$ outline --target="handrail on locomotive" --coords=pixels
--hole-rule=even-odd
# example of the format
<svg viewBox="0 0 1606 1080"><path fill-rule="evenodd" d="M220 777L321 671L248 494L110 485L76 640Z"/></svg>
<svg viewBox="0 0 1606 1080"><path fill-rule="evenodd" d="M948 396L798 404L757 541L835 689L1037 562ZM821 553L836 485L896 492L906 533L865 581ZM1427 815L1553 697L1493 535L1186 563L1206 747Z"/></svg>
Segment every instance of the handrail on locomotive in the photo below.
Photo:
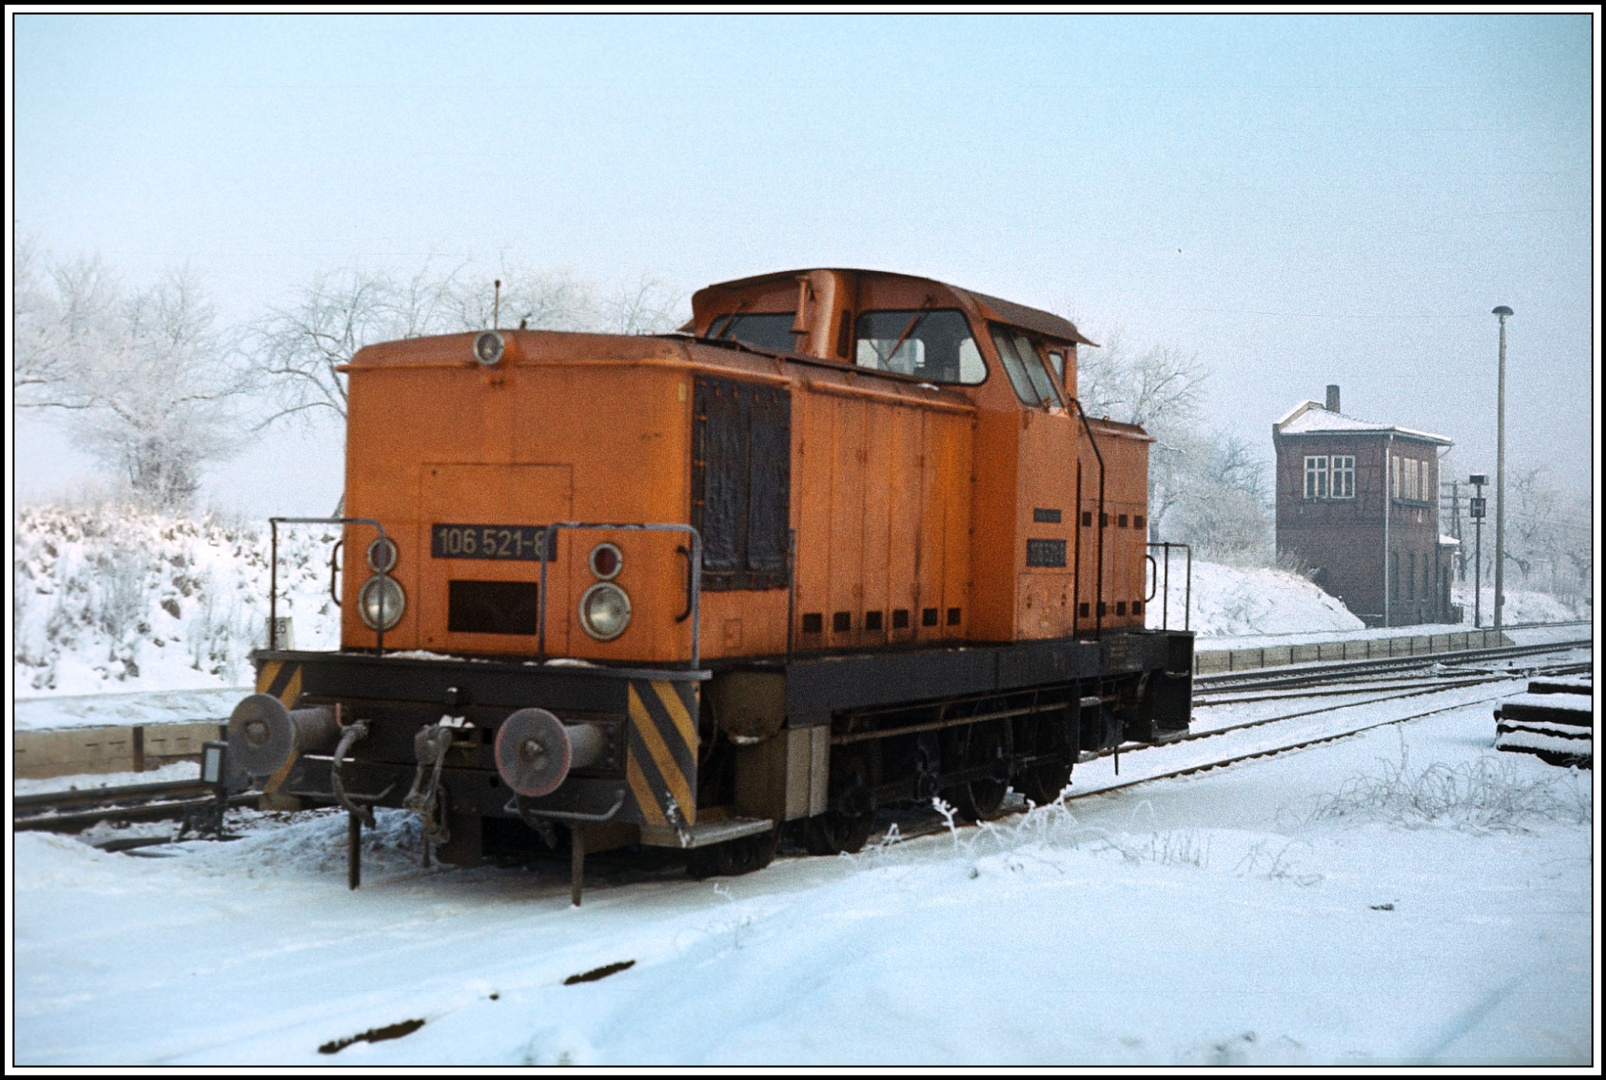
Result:
<svg viewBox="0 0 1606 1080"><path fill-rule="evenodd" d="M701 593L702 543L699 531L690 525L671 523L602 523L560 522L546 526L540 545L540 586L537 599L538 607L537 627L538 631L537 659L546 660L546 620L548 551L552 550L559 530L675 531L690 534L691 548L686 554L690 567L688 582L688 612L691 622L691 634L689 670L697 670L700 665L700 621L698 617ZM686 616L682 616L675 621L683 621Z"/></svg>
<svg viewBox="0 0 1606 1080"><path fill-rule="evenodd" d="M690 550L683 550L689 563L687 613L677 618L676 622L691 618L691 636L689 670L697 670L700 663L700 621L698 617L701 597L702 543L699 531L690 525L674 523L593 523L570 521L550 524L543 529L539 544L540 586L537 597L538 609L538 660L546 660L546 621L548 552L554 549L557 533L561 529L625 531L671 531L687 533L690 538ZM277 530L279 524L366 524L377 528L380 540L388 540L382 524L377 519L349 517L311 518L270 517L270 582L268 642L269 652L277 650ZM376 630L376 653L383 655L384 629L382 624ZM388 577L388 568L376 571L378 577ZM344 540L336 540L333 548L337 551ZM333 597L333 569L330 591ZM337 607L341 601L334 597Z"/></svg>
<svg viewBox="0 0 1606 1080"><path fill-rule="evenodd" d="M1183 542L1150 542L1146 545L1148 549L1161 548L1164 553L1164 576L1162 582L1160 566L1152 555L1145 555L1148 565L1153 574L1151 578L1151 587L1145 597L1145 604L1152 600L1158 590L1162 595L1162 630L1168 629L1169 569L1170 555L1172 548L1180 548L1186 552L1186 583L1184 603L1184 631L1189 631L1191 615L1191 571L1192 555L1191 546Z"/></svg>
<svg viewBox="0 0 1606 1080"><path fill-rule="evenodd" d="M364 524L373 526L378 531L380 540L390 542L381 522L376 519L363 517L270 517L270 608L268 634L268 650L274 652L277 648L277 533L279 524ZM377 638L376 651L383 656L384 628L382 624L376 629ZM376 570L376 576L382 579L389 577L387 568ZM339 548L341 541L336 541L335 548ZM330 581L333 590L333 570Z"/></svg>

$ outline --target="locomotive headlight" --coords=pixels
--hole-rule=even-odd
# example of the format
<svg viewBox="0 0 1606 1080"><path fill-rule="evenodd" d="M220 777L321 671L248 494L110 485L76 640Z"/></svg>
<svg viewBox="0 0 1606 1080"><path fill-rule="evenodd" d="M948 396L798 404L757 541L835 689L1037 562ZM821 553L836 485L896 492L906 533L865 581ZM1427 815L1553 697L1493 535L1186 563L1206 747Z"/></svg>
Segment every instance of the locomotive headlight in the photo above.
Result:
<svg viewBox="0 0 1606 1080"><path fill-rule="evenodd" d="M485 330L477 335L473 344L473 349L476 360L481 364L488 367L496 365L503 357L505 349L504 341L501 335L493 330Z"/></svg>
<svg viewBox="0 0 1606 1080"><path fill-rule="evenodd" d="M623 633L631 617L631 608L628 596L622 588L609 582L599 582L586 589L580 600L578 614L582 626L589 635L600 641L610 641Z"/></svg>
<svg viewBox="0 0 1606 1080"><path fill-rule="evenodd" d="M387 576L376 576L369 579L360 590L358 607L363 622L371 629L389 631L399 622L405 607L405 597L402 589L395 579Z"/></svg>

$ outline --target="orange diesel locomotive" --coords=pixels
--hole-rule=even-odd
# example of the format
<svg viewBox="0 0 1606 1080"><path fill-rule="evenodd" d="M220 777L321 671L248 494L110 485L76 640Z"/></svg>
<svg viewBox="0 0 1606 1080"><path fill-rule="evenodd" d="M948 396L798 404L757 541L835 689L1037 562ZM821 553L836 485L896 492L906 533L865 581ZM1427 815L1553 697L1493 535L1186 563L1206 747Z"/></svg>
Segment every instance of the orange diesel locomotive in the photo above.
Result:
<svg viewBox="0 0 1606 1080"><path fill-rule="evenodd" d="M737 873L766 864L784 827L815 853L858 850L880 804L942 796L971 820L996 813L1010 785L1041 804L1061 792L1079 755L1130 740L1158 742L1187 730L1191 703L1192 634L1147 628L1147 437L1140 428L1085 416L1076 399L1077 346L1091 343L1065 318L927 279L872 271L813 269L711 285L693 296L693 320L678 334L635 336L493 330L364 347L350 362L340 650L322 653L268 648L256 654L259 692L238 705L229 727L231 760L272 798L341 804L351 812L353 886L358 832L376 804L415 809L442 861L476 862L487 845L530 830L573 853L577 898L584 853L633 843L689 849L693 873Z"/></svg>

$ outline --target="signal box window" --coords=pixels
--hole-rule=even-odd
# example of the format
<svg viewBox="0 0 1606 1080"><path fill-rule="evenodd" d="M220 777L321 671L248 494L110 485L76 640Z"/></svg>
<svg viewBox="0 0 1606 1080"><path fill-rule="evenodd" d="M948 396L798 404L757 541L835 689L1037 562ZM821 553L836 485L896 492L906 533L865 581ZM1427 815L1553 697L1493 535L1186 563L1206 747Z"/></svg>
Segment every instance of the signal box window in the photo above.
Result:
<svg viewBox="0 0 1606 1080"><path fill-rule="evenodd" d="M993 340L1010 381L1019 399L1026 405L1062 405L1059 395L1046 367L1030 339L1020 332L997 326L992 328Z"/></svg>
<svg viewBox="0 0 1606 1080"><path fill-rule="evenodd" d="M1304 499L1354 499L1354 456L1306 456Z"/></svg>
<svg viewBox="0 0 1606 1080"><path fill-rule="evenodd" d="M1306 456L1305 460L1305 481L1304 498L1308 500L1313 499L1324 499L1328 497L1329 468L1327 456Z"/></svg>
<svg viewBox="0 0 1606 1080"><path fill-rule="evenodd" d="M789 353L796 351L792 328L796 317L794 313L770 314L734 314L717 317L711 325L708 336L712 340L734 340L766 350Z"/></svg>
<svg viewBox="0 0 1606 1080"><path fill-rule="evenodd" d="M1331 458L1332 468L1330 491L1333 499L1354 499L1354 467L1355 460L1353 456L1335 456Z"/></svg>
<svg viewBox="0 0 1606 1080"><path fill-rule="evenodd" d="M857 366L907 375L935 383L974 385L985 381L987 371L964 314L956 310L915 309L864 312L857 320L854 361Z"/></svg>

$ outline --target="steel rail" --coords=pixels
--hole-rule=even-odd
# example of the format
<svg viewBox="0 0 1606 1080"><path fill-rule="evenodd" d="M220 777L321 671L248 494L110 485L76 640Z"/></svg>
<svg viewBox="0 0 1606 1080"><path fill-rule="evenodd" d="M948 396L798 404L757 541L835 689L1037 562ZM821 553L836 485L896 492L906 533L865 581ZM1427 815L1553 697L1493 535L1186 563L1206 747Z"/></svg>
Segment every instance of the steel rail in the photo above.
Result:
<svg viewBox="0 0 1606 1080"><path fill-rule="evenodd" d="M197 779L144 784L35 793L13 796L13 807L61 807L82 804L114 804L120 801L146 800L168 796L209 793L213 786Z"/></svg>
<svg viewBox="0 0 1606 1080"><path fill-rule="evenodd" d="M167 801L154 801L132 806L114 806L56 814L40 813L13 818L13 830L20 831L78 832L102 821L156 821L183 818L187 812L215 804L215 796L209 795L204 797ZM260 797L260 791L229 795L228 806L253 805Z"/></svg>
<svg viewBox="0 0 1606 1080"><path fill-rule="evenodd" d="M1502 699L1510 694L1498 694L1485 698L1461 702L1405 716L1379 721L1341 732L1317 736L1282 746L1258 750L1210 762L1201 763L1154 775L1113 784L1091 791L1065 796L1064 801L1087 798L1159 780L1179 777L1227 766L1256 758L1263 758L1345 738L1381 727L1407 722L1444 712L1471 707Z"/></svg>
<svg viewBox="0 0 1606 1080"><path fill-rule="evenodd" d="M1358 680L1355 686L1337 686L1327 689L1315 689L1291 687L1276 688L1260 694L1249 693L1245 687L1243 697L1207 697L1195 694L1193 703L1195 708L1212 708L1231 704L1348 695L1394 689L1400 684L1420 685L1422 676L1391 679L1372 679ZM1486 673L1467 673L1452 677L1444 676L1437 680L1442 685L1454 685L1457 678L1470 684L1481 680ZM1220 694L1241 692L1234 687L1214 692Z"/></svg>
<svg viewBox="0 0 1606 1080"><path fill-rule="evenodd" d="M1129 754L1138 751L1211 737L1232 732L1312 715L1447 691L1492 682L1505 682L1522 677L1507 673L1492 673L1479 678L1448 680L1406 691L1391 691L1363 700L1323 706L1314 709L1255 720L1203 731L1192 731L1173 738L1162 744L1135 743L1124 745L1120 750ZM1585 665L1555 665L1556 669L1545 674L1570 673L1581 668L1587 670ZM1098 752L1099 757L1114 755L1114 749L1105 749ZM1348 691L1353 694L1367 691Z"/></svg>
<svg viewBox="0 0 1606 1080"><path fill-rule="evenodd" d="M1159 780L1176 778L1225 767L1256 758L1264 758L1346 738L1381 727L1407 722L1444 712L1471 707L1497 700L1508 695L1500 694L1491 697L1461 702L1401 717L1395 717L1339 732L1315 736L1282 746L1265 748L1211 761L1197 763L1161 773L1114 783L1092 790L1063 794L1060 801L1064 803L1087 799ZM941 833L953 827L943 823L933 823L927 826L916 826L907 831L900 830L900 839L906 841ZM998 814L1000 818L1029 812L1028 806ZM984 827L999 819L994 818L960 827Z"/></svg>
<svg viewBox="0 0 1606 1080"><path fill-rule="evenodd" d="M1271 687L1261 693L1252 693L1253 687L1226 687L1204 690L1194 695L1194 707L1211 707L1255 701L1292 700L1298 698L1342 695L1389 689L1398 684L1419 684L1424 676L1420 673L1370 677L1364 675L1356 677L1354 686L1335 681L1330 689L1309 689L1301 686ZM1489 676L1512 677L1510 671L1496 672L1483 669L1460 669L1429 676L1443 685L1453 685L1457 679L1474 683ZM1555 673L1580 673L1592 670L1590 662L1564 665L1542 665L1548 668L1556 667ZM1247 692L1247 697L1217 697L1212 695L1240 693ZM1327 685L1312 681L1309 686Z"/></svg>
<svg viewBox="0 0 1606 1080"><path fill-rule="evenodd" d="M1240 671L1194 675L1194 687L1236 686L1270 688L1280 685L1308 685L1328 681L1334 676L1380 673L1436 665L1506 659L1593 646L1593 638L1525 646L1506 646L1497 648L1362 659L1347 661L1315 662L1298 665L1284 665Z"/></svg>
<svg viewBox="0 0 1606 1080"><path fill-rule="evenodd" d="M1395 717L1308 738L1280 746L1264 748L1206 762L1200 762L1152 775L1114 783L1093 790L1064 794L1063 802L1086 799L1160 780L1181 777L1335 741L1390 725L1404 723L1445 712L1486 704L1510 696L1502 693L1468 701L1461 701L1399 717ZM1208 732L1193 733L1163 745L1204 737L1351 706L1328 706L1305 713L1288 715L1256 721ZM1446 686L1437 686L1407 694L1397 694L1353 704L1365 704L1457 689L1468 684L1459 683ZM910 840L944 831L949 827L940 823L903 833L903 839ZM1510 681L1510 675L1492 676L1482 681ZM999 816L1007 816L1027 812L1025 807ZM1148 747L1140 746L1122 748L1127 752ZM1106 749L1099 756L1105 756L1114 752ZM980 821L975 827L988 824Z"/></svg>

